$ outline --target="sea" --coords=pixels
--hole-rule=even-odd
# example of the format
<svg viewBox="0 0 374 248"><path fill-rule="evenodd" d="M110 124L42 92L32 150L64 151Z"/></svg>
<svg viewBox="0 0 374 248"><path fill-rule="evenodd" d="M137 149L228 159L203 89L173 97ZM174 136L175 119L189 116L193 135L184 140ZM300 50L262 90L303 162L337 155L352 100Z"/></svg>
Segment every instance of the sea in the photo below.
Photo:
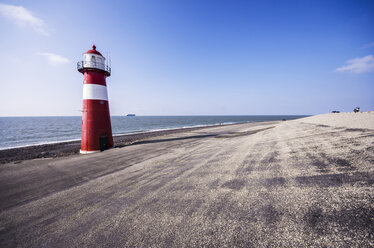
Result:
<svg viewBox="0 0 374 248"><path fill-rule="evenodd" d="M0 150L11 148L51 143L80 140L81 132L81 116L62 116L60 117L0 117ZM112 116L111 119L113 135L120 135L125 134L182 128L226 124L271 121L284 119L289 120L305 117L305 115L251 115L249 116Z"/></svg>

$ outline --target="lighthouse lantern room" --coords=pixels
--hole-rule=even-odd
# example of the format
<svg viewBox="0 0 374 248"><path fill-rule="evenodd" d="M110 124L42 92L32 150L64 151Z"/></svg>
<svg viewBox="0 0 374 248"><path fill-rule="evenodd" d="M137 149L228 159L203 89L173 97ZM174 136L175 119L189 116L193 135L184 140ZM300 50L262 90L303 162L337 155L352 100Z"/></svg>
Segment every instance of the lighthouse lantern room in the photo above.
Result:
<svg viewBox="0 0 374 248"><path fill-rule="evenodd" d="M107 63L105 58L101 53L96 50L96 46L93 45L92 49L83 54L83 60L77 63L77 69L84 75L83 92L82 128L82 133L81 148L80 152L84 154L97 152L112 148L113 144L108 98L106 81L106 77L109 77L111 73L111 69Z"/></svg>

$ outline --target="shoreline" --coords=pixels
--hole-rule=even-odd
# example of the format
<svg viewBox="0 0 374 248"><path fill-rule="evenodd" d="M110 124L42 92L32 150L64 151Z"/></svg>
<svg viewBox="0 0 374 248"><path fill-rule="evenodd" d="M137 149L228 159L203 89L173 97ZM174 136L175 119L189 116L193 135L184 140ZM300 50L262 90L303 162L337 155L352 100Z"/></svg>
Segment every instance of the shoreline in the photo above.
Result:
<svg viewBox="0 0 374 248"><path fill-rule="evenodd" d="M25 160L41 158L50 158L63 157L76 154L79 154L81 139L73 139L71 140L46 142L46 143L21 146L17 147L7 148L0 149L0 164L14 162L18 163ZM118 148L133 144L135 142L149 139L155 137L198 130L207 128L211 128L223 126L253 124L257 123L259 124L276 123L283 122L280 120L275 120L271 121L248 121L236 123L229 122L217 124L189 126L151 130L137 131L129 133L113 134L114 148ZM288 120L286 121L293 121L317 124L322 124L330 126L340 126L336 123L344 123L347 128L374 129L374 111L364 111L366 112L354 113L349 112L334 114L329 113L301 118ZM349 115L348 122L353 116L356 120L347 125L343 120Z"/></svg>
<svg viewBox="0 0 374 248"><path fill-rule="evenodd" d="M64 142L77 141L81 139L81 132L79 124L80 116L60 116L28 117L26 116L17 121L11 120L16 117L0 117L1 122L0 123L3 130L3 138L0 143L0 151L10 149ZM140 132L150 132L164 130L217 125L222 124L231 124L281 120L284 118L290 120L306 117L299 115L264 115L263 117L249 116L231 116L216 116L191 116L191 118L183 119L178 119L179 116L138 116L137 119L129 118L128 121L120 116L113 116L112 125L113 136L139 133ZM34 118L41 118L40 125L37 120L31 120ZM157 119L148 119L154 117ZM45 117L47 120L41 120ZM47 125L53 125L51 128ZM70 129L69 125L73 125ZM25 132L27 135L23 135Z"/></svg>
<svg viewBox="0 0 374 248"><path fill-rule="evenodd" d="M212 127L216 126L225 125L238 124L251 123L250 121L248 122L243 122L235 123L231 122L219 124L203 125L186 126L182 127L168 128L157 129L147 130L143 130L135 131L127 133L123 133L113 134L113 138L115 137L127 135L135 135L135 134L152 132L165 131L180 129L193 128L208 127ZM74 139L62 140L48 141L32 144L21 145L12 147L6 147L0 148L0 152L4 150L16 149L23 148L38 146L55 144L72 142L81 141L81 138L76 138Z"/></svg>
<svg viewBox="0 0 374 248"><path fill-rule="evenodd" d="M242 122L227 122L211 124L203 124L188 126L174 127L164 128L145 130L134 131L127 133L121 133L113 134L113 138L114 137L126 135L130 135L142 133L155 132L162 131L177 130L181 129L198 128L210 127L228 125L244 124L248 123L267 122L269 121L244 121ZM80 138L73 138L75 139L61 140L56 140L41 142L39 143L22 145L6 147L0 148L0 152L4 150L17 149L37 146L54 144L65 143L80 141L82 139ZM281 121L279 120L273 120L276 121Z"/></svg>
<svg viewBox="0 0 374 248"><path fill-rule="evenodd" d="M14 162L18 163L25 160L40 158L50 158L63 157L76 154L79 154L81 139L76 139L74 140L62 141L40 144L23 146L11 148L0 149L0 164ZM151 138L170 134L179 133L223 126L235 125L239 125L251 123L263 123L280 122L278 121L265 121L263 122L253 122L231 123L222 124L202 125L196 126L175 128L156 130L143 131L124 134L119 134L113 135L114 144L114 148L118 148L133 144L135 142Z"/></svg>

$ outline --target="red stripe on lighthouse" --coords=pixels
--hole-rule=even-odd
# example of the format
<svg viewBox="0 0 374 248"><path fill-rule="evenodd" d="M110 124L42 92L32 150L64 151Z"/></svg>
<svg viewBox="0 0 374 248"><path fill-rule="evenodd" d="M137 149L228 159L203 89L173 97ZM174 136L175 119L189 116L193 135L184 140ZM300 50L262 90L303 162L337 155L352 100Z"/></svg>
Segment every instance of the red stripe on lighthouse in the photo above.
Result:
<svg viewBox="0 0 374 248"><path fill-rule="evenodd" d="M106 87L106 81L105 74L99 71L86 71L90 73L84 73L84 83L87 84L94 84L105 85Z"/></svg>
<svg viewBox="0 0 374 248"><path fill-rule="evenodd" d="M113 142L111 126L109 109L109 105L107 101L97 100L83 100L82 135L81 147L81 151L100 151L100 137L106 136L108 139L108 149L113 147Z"/></svg>

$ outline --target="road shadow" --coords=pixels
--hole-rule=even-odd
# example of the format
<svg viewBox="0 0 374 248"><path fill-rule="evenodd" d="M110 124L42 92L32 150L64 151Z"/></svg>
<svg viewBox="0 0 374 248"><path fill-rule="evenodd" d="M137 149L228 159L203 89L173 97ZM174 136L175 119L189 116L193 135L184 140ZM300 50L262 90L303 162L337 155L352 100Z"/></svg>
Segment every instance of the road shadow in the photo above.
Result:
<svg viewBox="0 0 374 248"><path fill-rule="evenodd" d="M335 187L340 186L344 184L350 184L352 185L359 182L364 183L367 185L374 185L374 172L355 172L353 173L330 174L307 176L300 176L295 178L295 181L301 186L307 186L311 187L315 186L324 187Z"/></svg>

